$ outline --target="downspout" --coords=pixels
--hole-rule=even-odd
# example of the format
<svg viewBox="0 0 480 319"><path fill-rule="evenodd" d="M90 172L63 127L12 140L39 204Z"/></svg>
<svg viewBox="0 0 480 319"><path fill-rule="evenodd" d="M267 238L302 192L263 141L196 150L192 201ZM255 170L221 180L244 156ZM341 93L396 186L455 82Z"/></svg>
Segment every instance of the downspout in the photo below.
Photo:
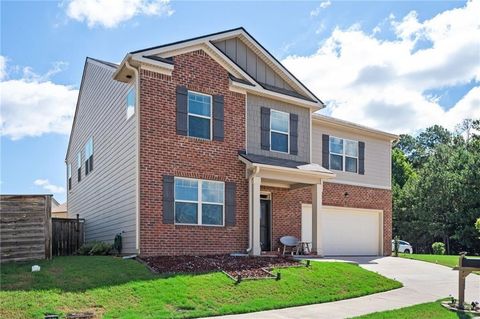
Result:
<svg viewBox="0 0 480 319"><path fill-rule="evenodd" d="M136 251L139 256L140 252L140 190L140 82L138 69L134 67L129 64L128 59L125 62L125 67L133 71L135 78L135 88L136 108L135 112L136 120L135 118L136 123L135 127L136 131L136 180L136 201L135 205L136 215Z"/></svg>

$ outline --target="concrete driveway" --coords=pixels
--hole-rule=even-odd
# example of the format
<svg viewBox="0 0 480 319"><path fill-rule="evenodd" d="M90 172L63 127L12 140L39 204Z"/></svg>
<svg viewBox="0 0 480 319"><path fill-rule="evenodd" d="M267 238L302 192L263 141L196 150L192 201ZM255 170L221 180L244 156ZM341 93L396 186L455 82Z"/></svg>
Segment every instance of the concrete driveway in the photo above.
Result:
<svg viewBox="0 0 480 319"><path fill-rule="evenodd" d="M327 318L348 318L374 312L394 309L437 300L451 295L457 297L458 273L447 267L425 262L393 257L357 257L355 258L336 258L341 260L357 262L361 267L399 281L403 283L404 287L399 289L352 299L334 302L266 311L221 317L234 319L247 318L277 319L284 318L310 318L314 319ZM473 300L480 301L480 276L472 274L467 277L466 301L469 302Z"/></svg>

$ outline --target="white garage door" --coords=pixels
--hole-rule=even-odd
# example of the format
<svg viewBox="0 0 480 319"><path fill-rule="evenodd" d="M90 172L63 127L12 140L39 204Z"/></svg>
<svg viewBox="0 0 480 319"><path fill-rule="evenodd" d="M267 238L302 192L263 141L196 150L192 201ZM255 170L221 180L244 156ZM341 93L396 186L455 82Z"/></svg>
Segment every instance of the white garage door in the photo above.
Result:
<svg viewBox="0 0 480 319"><path fill-rule="evenodd" d="M381 255L381 234L382 216L381 211L371 210L333 207L323 206L323 227L322 235L324 255L331 256L377 255ZM303 205L302 206L302 240L311 241L311 205Z"/></svg>

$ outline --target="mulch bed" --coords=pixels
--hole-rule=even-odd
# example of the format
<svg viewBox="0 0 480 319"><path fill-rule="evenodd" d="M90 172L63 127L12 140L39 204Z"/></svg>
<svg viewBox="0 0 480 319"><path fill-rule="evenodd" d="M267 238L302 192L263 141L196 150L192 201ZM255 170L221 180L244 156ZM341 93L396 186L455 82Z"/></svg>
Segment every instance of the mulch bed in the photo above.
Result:
<svg viewBox="0 0 480 319"><path fill-rule="evenodd" d="M211 255L207 256L167 256L147 257L142 260L154 271L158 273L166 273L170 274L175 273L203 273L219 271L224 271L231 277L236 278L240 275L243 279L256 278L268 278L272 276L267 270L272 268L301 266L299 262L287 257L250 257L223 255Z"/></svg>

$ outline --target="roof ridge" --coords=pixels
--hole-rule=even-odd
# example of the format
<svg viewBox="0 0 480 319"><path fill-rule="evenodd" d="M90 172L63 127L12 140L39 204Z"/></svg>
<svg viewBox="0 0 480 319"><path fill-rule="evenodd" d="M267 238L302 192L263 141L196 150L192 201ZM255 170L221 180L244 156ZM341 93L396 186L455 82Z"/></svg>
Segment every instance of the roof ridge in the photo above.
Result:
<svg viewBox="0 0 480 319"><path fill-rule="evenodd" d="M118 68L119 65L112 62L102 60L90 57L87 56L87 60L92 60L103 64L114 68Z"/></svg>

